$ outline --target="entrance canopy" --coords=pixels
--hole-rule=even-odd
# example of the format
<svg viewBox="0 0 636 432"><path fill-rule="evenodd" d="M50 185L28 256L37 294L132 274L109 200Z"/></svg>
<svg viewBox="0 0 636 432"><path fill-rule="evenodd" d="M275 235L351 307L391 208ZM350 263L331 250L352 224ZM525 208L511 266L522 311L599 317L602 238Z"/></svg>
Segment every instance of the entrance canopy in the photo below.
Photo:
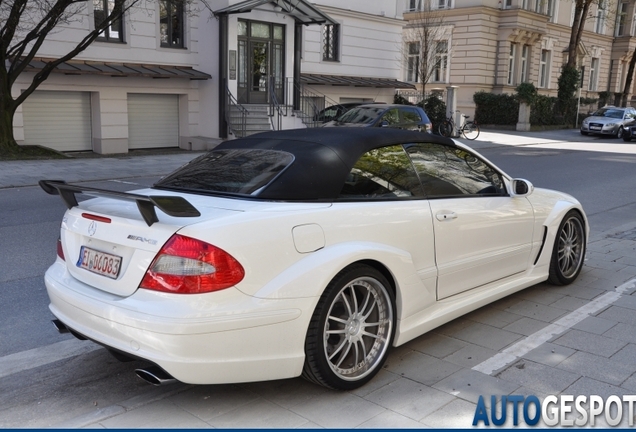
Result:
<svg viewBox="0 0 636 432"><path fill-rule="evenodd" d="M318 24L337 24L337 22L327 15L306 1L304 0L246 0L213 12L216 16L243 13L247 13L265 4L272 4L276 7L280 8L280 12L290 16L297 22L305 25Z"/></svg>

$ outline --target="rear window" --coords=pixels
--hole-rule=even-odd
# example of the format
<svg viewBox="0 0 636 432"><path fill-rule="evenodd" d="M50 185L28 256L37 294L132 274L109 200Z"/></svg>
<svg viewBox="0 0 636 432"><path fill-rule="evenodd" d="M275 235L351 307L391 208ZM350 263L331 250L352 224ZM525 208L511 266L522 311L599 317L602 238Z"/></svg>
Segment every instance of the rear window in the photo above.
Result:
<svg viewBox="0 0 636 432"><path fill-rule="evenodd" d="M201 192L216 192L249 195L255 196L279 174L293 162L294 158L292 154L283 151L252 149L227 149L225 150L213 150L195 159L155 184L156 187Z"/></svg>
<svg viewBox="0 0 636 432"><path fill-rule="evenodd" d="M348 111L338 118L338 121L343 123L366 124L370 124L377 118L379 114L386 110L386 107L380 107L376 108L372 107L365 107L363 108L354 108Z"/></svg>

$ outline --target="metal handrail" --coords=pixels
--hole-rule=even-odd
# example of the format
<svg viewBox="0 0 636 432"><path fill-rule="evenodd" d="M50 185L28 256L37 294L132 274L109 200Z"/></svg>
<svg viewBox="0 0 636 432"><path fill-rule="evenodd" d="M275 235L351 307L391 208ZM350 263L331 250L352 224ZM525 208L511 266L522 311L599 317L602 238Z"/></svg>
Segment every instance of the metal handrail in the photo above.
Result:
<svg viewBox="0 0 636 432"><path fill-rule="evenodd" d="M239 103L230 90L229 87L226 87L226 121L233 134L237 137L246 137L246 119L249 114L249 112L244 106ZM237 116L236 112L239 112ZM238 118L238 122L235 120Z"/></svg>
<svg viewBox="0 0 636 432"><path fill-rule="evenodd" d="M269 76L269 108L268 113L273 130L282 130L282 124L283 110L280 104L276 93L275 78L274 76ZM273 117L276 115L277 119L277 123L275 126Z"/></svg>
<svg viewBox="0 0 636 432"><path fill-rule="evenodd" d="M296 114L308 128L318 127L323 124L318 119L318 115L326 106L327 101L330 105L339 105L339 103L332 100L323 94L321 94L309 90L289 77L287 81L288 88L299 90L300 96L300 105L296 111ZM288 94L293 94L293 91L288 91Z"/></svg>

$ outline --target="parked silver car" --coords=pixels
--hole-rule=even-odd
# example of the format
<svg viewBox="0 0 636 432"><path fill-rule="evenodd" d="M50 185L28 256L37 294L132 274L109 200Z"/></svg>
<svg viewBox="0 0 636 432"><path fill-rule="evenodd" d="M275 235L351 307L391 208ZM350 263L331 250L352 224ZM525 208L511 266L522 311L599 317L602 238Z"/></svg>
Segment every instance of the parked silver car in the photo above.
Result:
<svg viewBox="0 0 636 432"><path fill-rule="evenodd" d="M607 106L602 108L583 120L580 131L582 135L595 134L612 135L621 138L625 129L625 123L633 120L636 116L636 109L630 107L624 108L611 106Z"/></svg>

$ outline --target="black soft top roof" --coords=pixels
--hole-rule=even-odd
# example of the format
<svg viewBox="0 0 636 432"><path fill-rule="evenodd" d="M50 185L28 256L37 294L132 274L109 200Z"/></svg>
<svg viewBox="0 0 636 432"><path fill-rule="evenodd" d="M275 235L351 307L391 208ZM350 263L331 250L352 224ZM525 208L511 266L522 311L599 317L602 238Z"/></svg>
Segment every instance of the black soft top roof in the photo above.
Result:
<svg viewBox="0 0 636 432"><path fill-rule="evenodd" d="M294 162L278 176L262 191L258 194L258 198L277 200L332 200L337 198L351 169L363 154L373 149L391 145L425 142L429 142L455 147L455 143L450 139L422 132L383 128L310 128L260 133L249 137L224 142L214 149L266 149L284 151L293 154L295 158Z"/></svg>

